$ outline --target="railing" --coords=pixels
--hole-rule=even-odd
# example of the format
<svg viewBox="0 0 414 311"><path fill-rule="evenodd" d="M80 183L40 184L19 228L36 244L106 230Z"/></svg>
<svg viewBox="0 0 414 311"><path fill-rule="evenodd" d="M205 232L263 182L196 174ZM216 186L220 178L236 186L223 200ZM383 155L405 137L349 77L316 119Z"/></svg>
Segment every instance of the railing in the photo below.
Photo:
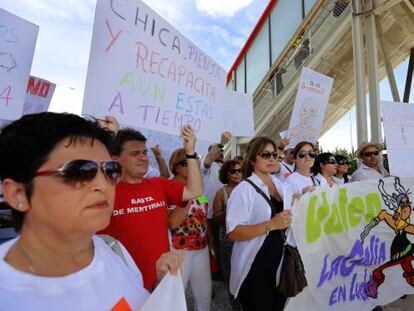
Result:
<svg viewBox="0 0 414 311"><path fill-rule="evenodd" d="M289 84L301 69L305 63L319 47L325 37L342 19L350 10L350 0L326 0L314 17L312 22L308 25L303 34L295 42L290 50L286 55L280 66L273 76L256 97L254 105L254 120L256 125L267 115L267 111L275 102Z"/></svg>

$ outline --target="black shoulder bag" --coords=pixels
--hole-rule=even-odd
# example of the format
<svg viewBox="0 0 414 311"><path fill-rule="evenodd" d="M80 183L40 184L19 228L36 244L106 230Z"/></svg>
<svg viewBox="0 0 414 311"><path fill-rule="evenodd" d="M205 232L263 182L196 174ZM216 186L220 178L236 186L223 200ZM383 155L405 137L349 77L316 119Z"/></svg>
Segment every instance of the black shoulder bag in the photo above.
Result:
<svg viewBox="0 0 414 311"><path fill-rule="evenodd" d="M278 291L286 297L294 297L298 294L308 285L305 274L304 266L299 252L297 248L292 246L288 244L284 244L284 255L282 259L282 263L280 279ZM248 179L245 180L254 187L257 192L262 195L273 211L275 208L270 200L267 196L255 183ZM285 241L285 235L284 230L280 230L283 243Z"/></svg>

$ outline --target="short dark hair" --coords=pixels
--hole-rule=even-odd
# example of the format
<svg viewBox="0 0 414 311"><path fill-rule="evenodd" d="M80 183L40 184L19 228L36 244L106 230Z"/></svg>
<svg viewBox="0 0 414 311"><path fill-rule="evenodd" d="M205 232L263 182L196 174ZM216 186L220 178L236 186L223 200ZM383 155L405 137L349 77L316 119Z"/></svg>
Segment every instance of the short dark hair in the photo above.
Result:
<svg viewBox="0 0 414 311"><path fill-rule="evenodd" d="M334 154L328 152L324 153L319 153L315 159L313 167L312 166L311 171L314 175L321 174L322 172L321 163L326 164L326 162L329 158L334 157L335 157Z"/></svg>
<svg viewBox="0 0 414 311"><path fill-rule="evenodd" d="M311 142L305 141L301 141L303 142L299 142L295 147L293 151L293 155L295 159L296 159L299 152L304 146L308 145L312 147L313 151L315 151L315 147Z"/></svg>
<svg viewBox="0 0 414 311"><path fill-rule="evenodd" d="M106 129L101 128L95 120L88 120L74 114L62 113L43 112L43 113L27 115L5 127L1 132L0 137L0 179L3 180L9 178L17 182L24 184L27 197L30 201L33 189L32 179L34 178L37 171L47 160L49 155L58 143L66 138L70 138L69 146L81 138L90 138L92 144L95 139L101 142L108 148L113 138L113 133ZM19 231L23 223L24 213L12 209L16 230Z"/></svg>
<svg viewBox="0 0 414 311"><path fill-rule="evenodd" d="M223 184L227 184L228 182L228 175L231 169L233 169L236 165L240 165L242 164L238 161L234 160L227 160L229 161L225 161L224 163L221 167L219 171L219 179Z"/></svg>
<svg viewBox="0 0 414 311"><path fill-rule="evenodd" d="M114 143L111 148L110 153L111 151L111 155L119 156L121 154L123 147L124 143L130 141L137 141L144 142L144 144L147 140L145 136L139 131L132 128L127 127L119 130L116 136Z"/></svg>

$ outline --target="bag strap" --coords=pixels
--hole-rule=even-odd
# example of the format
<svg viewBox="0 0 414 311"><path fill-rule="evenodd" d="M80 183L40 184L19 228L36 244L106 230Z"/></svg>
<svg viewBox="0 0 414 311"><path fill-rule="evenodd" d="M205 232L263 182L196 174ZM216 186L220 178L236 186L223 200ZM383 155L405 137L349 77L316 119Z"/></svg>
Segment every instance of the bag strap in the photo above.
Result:
<svg viewBox="0 0 414 311"><path fill-rule="evenodd" d="M315 179L317 181L319 186L321 185L321 182L316 178L311 175L310 177L311 177L312 182L314 186L317 186L315 182Z"/></svg>
<svg viewBox="0 0 414 311"><path fill-rule="evenodd" d="M269 205L271 209L271 211L272 217L275 213L276 215L276 209L269 198L254 182L249 179L246 179L247 182L254 187L257 192L263 196L266 201Z"/></svg>
<svg viewBox="0 0 414 311"><path fill-rule="evenodd" d="M269 198L254 182L249 179L245 179L246 183L247 182L254 187L257 192L263 196L266 201L269 205L271 209L271 213L275 215L276 213L276 209ZM283 242L284 244L285 242L285 237L284 230L279 230L280 232L281 238Z"/></svg>
<svg viewBox="0 0 414 311"><path fill-rule="evenodd" d="M288 173L292 173L292 171L286 164L282 163L281 164L290 172Z"/></svg>
<svg viewBox="0 0 414 311"><path fill-rule="evenodd" d="M111 249L128 267L128 264L125 257L123 252L121 248L118 240L109 235L103 234L98 234L97 236L103 240Z"/></svg>

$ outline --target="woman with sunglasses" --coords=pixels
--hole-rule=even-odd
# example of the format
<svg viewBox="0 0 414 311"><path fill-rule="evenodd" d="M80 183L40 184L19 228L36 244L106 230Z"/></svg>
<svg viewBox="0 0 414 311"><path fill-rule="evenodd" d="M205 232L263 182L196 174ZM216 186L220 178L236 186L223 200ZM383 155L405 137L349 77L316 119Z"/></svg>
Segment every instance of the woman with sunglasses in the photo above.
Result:
<svg viewBox="0 0 414 311"><path fill-rule="evenodd" d="M313 167L311 169L314 177L319 181L321 186L328 185L331 187L336 183L333 177L337 172L337 168L338 166L335 157L332 153L322 153L317 155L315 159Z"/></svg>
<svg viewBox="0 0 414 311"><path fill-rule="evenodd" d="M121 166L110 158L108 148L112 138L110 131L101 128L95 123L72 114L42 113L26 116L4 128L0 136L0 171L5 201L11 206L19 236L0 246L0 302L9 310L108 310L119 308L139 310L150 294L144 289L141 273L124 247L116 241L110 246L94 233L103 229L109 224L114 202L115 185L120 179L122 171ZM162 255L155 267L160 280L168 270L176 271L183 255L170 253Z"/></svg>
<svg viewBox="0 0 414 311"><path fill-rule="evenodd" d="M333 178L336 184L340 185L344 185L344 184L349 182L348 174L349 164L347 157L346 157L342 155L335 155L335 157L337 164L337 171Z"/></svg>
<svg viewBox="0 0 414 311"><path fill-rule="evenodd" d="M206 196L202 195L195 199L188 201L185 208L175 208L175 206L170 206L169 226L171 230L172 242L172 246L176 249L184 251L184 260L180 269L184 287L185 289L189 281L195 301L196 310L203 311L210 311L212 286L209 256L209 250L208 243L212 243L211 234L209 230L207 221L208 203ZM173 180L181 182L186 185L188 181L188 169L185 148L179 148L173 152L170 158L169 165L170 169L174 176Z"/></svg>
<svg viewBox="0 0 414 311"><path fill-rule="evenodd" d="M256 137L248 145L243 177L246 178L233 191L228 202L226 221L226 225L229 239L234 242L231 260L230 291L233 295L239 298L244 311L258 310L265 311L283 310L286 298L277 292L275 279L282 255L283 245L281 231L288 227L291 221L291 211L283 211L282 184L272 174L275 170L278 155L275 143L267 137Z"/></svg>
<svg viewBox="0 0 414 311"><path fill-rule="evenodd" d="M223 274L223 280L228 283L230 278L230 266L231 254L233 243L228 240L225 225L228 199L234 189L242 180L242 171L241 162L234 160L229 160L224 163L219 172L219 179L224 185L216 194L213 207L213 211L214 219L220 227L219 234L219 240L220 267ZM241 307L239 303L230 293L229 297L232 310L241 310Z"/></svg>

